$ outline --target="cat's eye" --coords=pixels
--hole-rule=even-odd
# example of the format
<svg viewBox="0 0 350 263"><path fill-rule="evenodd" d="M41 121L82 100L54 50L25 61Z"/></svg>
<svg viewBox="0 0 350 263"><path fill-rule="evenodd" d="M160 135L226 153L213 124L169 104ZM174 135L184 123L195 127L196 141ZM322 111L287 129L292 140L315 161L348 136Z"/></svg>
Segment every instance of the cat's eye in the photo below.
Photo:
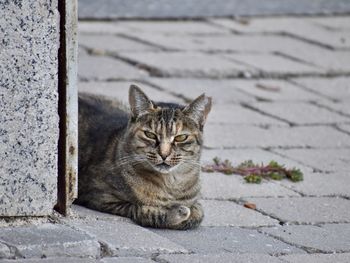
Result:
<svg viewBox="0 0 350 263"><path fill-rule="evenodd" d="M178 142L184 142L188 137L188 135L184 134L180 135L179 135L174 138L175 141Z"/></svg>
<svg viewBox="0 0 350 263"><path fill-rule="evenodd" d="M155 140L157 139L157 136L153 133L148 131L144 131L145 136L150 139Z"/></svg>

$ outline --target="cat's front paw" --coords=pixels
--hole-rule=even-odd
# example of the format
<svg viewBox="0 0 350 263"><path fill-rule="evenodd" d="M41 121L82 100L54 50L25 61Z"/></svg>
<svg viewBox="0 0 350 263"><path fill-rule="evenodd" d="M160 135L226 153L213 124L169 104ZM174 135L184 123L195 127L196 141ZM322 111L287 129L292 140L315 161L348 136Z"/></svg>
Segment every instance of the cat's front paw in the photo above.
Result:
<svg viewBox="0 0 350 263"><path fill-rule="evenodd" d="M168 221L169 225L176 225L180 224L185 221L190 217L191 213L191 211L189 207L182 205L176 205L172 207L171 207L169 212L168 215Z"/></svg>

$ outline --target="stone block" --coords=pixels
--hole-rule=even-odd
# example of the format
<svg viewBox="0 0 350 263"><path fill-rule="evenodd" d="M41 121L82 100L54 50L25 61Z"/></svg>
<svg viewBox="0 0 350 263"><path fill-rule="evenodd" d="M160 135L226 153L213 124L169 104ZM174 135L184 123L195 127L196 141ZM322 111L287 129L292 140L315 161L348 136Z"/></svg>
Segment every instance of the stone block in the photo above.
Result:
<svg viewBox="0 0 350 263"><path fill-rule="evenodd" d="M263 102L251 104L252 107L262 112L281 119L288 121L289 123L301 125L329 124L342 123L346 122L350 122L350 116L348 118L319 106L312 104L301 102L296 103L294 102L279 102L275 103ZM349 107L349 116L350 114L350 107L344 104L343 106L347 108ZM336 107L339 107L338 103Z"/></svg>
<svg viewBox="0 0 350 263"><path fill-rule="evenodd" d="M306 90L298 86L286 81L281 80L269 79L261 79L259 80L249 80L235 81L234 84L238 89L247 94L251 95L255 97L261 101L315 101L324 99L323 97L316 94L311 91Z"/></svg>
<svg viewBox="0 0 350 263"><path fill-rule="evenodd" d="M312 74L326 72L318 67L309 65L281 56L274 54L230 54L223 56L231 60L255 68L262 72L262 74L269 76L282 75L295 75Z"/></svg>
<svg viewBox="0 0 350 263"><path fill-rule="evenodd" d="M83 232L75 230L67 226L55 224L44 224L42 225L34 226L14 227L2 228L0 234L0 242L3 242L16 249L16 257L32 258L55 257L99 257L100 253L100 245L94 238Z"/></svg>
<svg viewBox="0 0 350 263"><path fill-rule="evenodd" d="M0 132L0 216L43 216L51 214L57 198L57 144L59 132L57 106L58 95L57 80L59 37L59 14L57 10L57 0L50 1L42 0L32 0L28 1L0 1L0 30L1 34L0 51L0 121L1 125Z"/></svg>
<svg viewBox="0 0 350 263"><path fill-rule="evenodd" d="M181 35L204 34L214 34L227 33L228 31L224 29L213 26L205 22L199 21L126 21L122 22L118 22L119 26L127 28L129 33L133 32L138 34L147 33L154 36L158 34L171 35Z"/></svg>
<svg viewBox="0 0 350 263"><path fill-rule="evenodd" d="M164 237L185 247L190 251L201 254L216 254L229 252L232 253L250 253L275 255L276 254L304 253L304 251L302 250L286 244L278 240L259 233L255 230L231 227L201 227L197 229L186 231L162 230L152 230L156 233Z"/></svg>
<svg viewBox="0 0 350 263"><path fill-rule="evenodd" d="M350 262L350 253L343 253L339 254L304 254L296 255L298 254L282 256L280 258L285 261L289 263L306 263L304 262L311 263L336 263L334 262L341 263L346 263Z"/></svg>
<svg viewBox="0 0 350 263"><path fill-rule="evenodd" d="M293 196L299 196L299 194L291 190L279 185L269 181L264 181L260 184L252 184L246 183L242 176L238 175L227 175L216 173L201 173L202 189L202 197L206 199L233 200L232 199L237 200L241 198L248 197L270 197Z"/></svg>
<svg viewBox="0 0 350 263"><path fill-rule="evenodd" d="M100 81L103 80L107 80L134 79L143 78L147 76L147 72L136 67L134 67L126 63L114 58L102 56L81 56L79 60L79 69L78 75L81 80L87 81L96 80Z"/></svg>
<svg viewBox="0 0 350 263"><path fill-rule="evenodd" d="M0 260L4 258L10 258L14 256L14 255L11 251L9 247L2 243L1 244L1 239L0 242Z"/></svg>
<svg viewBox="0 0 350 263"><path fill-rule="evenodd" d="M304 177L303 181L296 183L291 182L287 181L281 181L280 184L285 186L292 190L294 190L307 196L339 196L350 197L349 185L350 183L350 176L345 170L344 172L330 173L304 173Z"/></svg>
<svg viewBox="0 0 350 263"><path fill-rule="evenodd" d="M262 228L261 231L271 236L277 237L279 239L283 241L296 246L301 247L309 252L313 253L317 252L328 253L341 253L350 251L350 224L327 224L325 225L316 226L310 225L293 225L277 227L267 228Z"/></svg>
<svg viewBox="0 0 350 263"><path fill-rule="evenodd" d="M315 148L338 147L346 147L350 145L349 136L328 126L293 127L282 127L275 126L266 128L260 127L240 125L221 125L208 123L205 128L204 135L205 137L204 144L211 148L236 148L279 147L311 147Z"/></svg>
<svg viewBox="0 0 350 263"><path fill-rule="evenodd" d="M204 263L202 262L209 263L228 263L226 262L235 263L241 263L245 262L254 263L266 262L273 263L283 263L279 258L273 257L269 255L257 254L241 254L223 253L218 254L212 254L204 255L200 254L182 255L162 255L156 258L166 262L173 263Z"/></svg>
<svg viewBox="0 0 350 263"><path fill-rule="evenodd" d="M350 149L279 149L275 151L291 159L296 160L314 168L315 169L320 170L326 172L335 172L339 171L348 172L350 168ZM332 139L337 140L337 137L332 137ZM349 137L349 135L345 135Z"/></svg>
<svg viewBox="0 0 350 263"><path fill-rule="evenodd" d="M207 122L213 124L237 124L235 125L241 124L260 125L258 124L265 125L289 126L288 124L272 117L267 116L258 112L244 107L240 105L228 104L224 105L220 104L213 104L212 109L208 117Z"/></svg>
<svg viewBox="0 0 350 263"><path fill-rule="evenodd" d="M204 93L208 96L212 97L214 106L212 107L216 107L215 105L236 103L239 102L251 102L255 101L255 97L242 93L236 86L237 81L233 80L222 79L218 80L212 79L181 78L149 78L148 81L167 91L184 97L188 100L194 99L203 93Z"/></svg>
<svg viewBox="0 0 350 263"><path fill-rule="evenodd" d="M350 222L350 201L342 198L326 197L302 197L298 198L248 198L248 201L256 204L258 211L262 211L263 213L279 219L280 221L289 223L308 224L329 223Z"/></svg>
<svg viewBox="0 0 350 263"><path fill-rule="evenodd" d="M312 17L308 18L309 21L313 23L332 30L339 31L346 30L350 30L350 17L348 16L327 16L325 17Z"/></svg>
<svg viewBox="0 0 350 263"><path fill-rule="evenodd" d="M154 88L146 84L136 81L118 81L110 82L112 81L104 82L96 82L80 82L78 88L80 92L84 92L106 96L110 98L117 99L123 102L127 105L129 104L128 100L128 96L129 88L131 84L135 84L139 86L147 95L151 99L155 101L172 102L184 104L183 100L179 98L164 91L164 92Z"/></svg>
<svg viewBox="0 0 350 263"><path fill-rule="evenodd" d="M131 36L142 41L162 46L164 48L174 50L198 51L225 52L230 51L250 53L261 53L284 52L291 53L295 52L299 49L309 50L310 49L315 49L323 51L323 49L305 42L294 39L287 36L271 35L240 35L234 34L188 35L185 37L182 35L171 34L165 35L146 33L139 33L131 30L127 35Z"/></svg>
<svg viewBox="0 0 350 263"><path fill-rule="evenodd" d="M215 78L230 77L247 74L254 74L256 70L235 62L226 60L215 55L191 52L145 52L141 53L121 52L119 55L125 59L129 60L149 70L152 76L181 77L211 77Z"/></svg>
<svg viewBox="0 0 350 263"><path fill-rule="evenodd" d="M300 85L306 89L311 91L315 93L321 94L321 95L334 100L350 100L350 77L337 77L329 78L331 77L325 78L308 77L306 78L300 78L292 79L292 81Z"/></svg>
<svg viewBox="0 0 350 263"><path fill-rule="evenodd" d="M341 124L343 125L338 125L338 126L341 130L346 132L350 134L350 124Z"/></svg>
<svg viewBox="0 0 350 263"><path fill-rule="evenodd" d="M157 235L151 231L147 229L134 224L126 222L104 221L74 220L68 223L75 228L84 231L106 246L106 249L111 256L131 256L150 255L154 253L186 253L187 251L185 248L162 237Z"/></svg>
<svg viewBox="0 0 350 263"><path fill-rule="evenodd" d="M2 263L100 263L101 261L95 259L89 258L66 257L65 257L49 257L51 258L35 259L24 259L8 260L4 260L0 262Z"/></svg>
<svg viewBox="0 0 350 263"><path fill-rule="evenodd" d="M108 257L104 258L97 262L102 263L153 263L155 262L151 259L144 258L138 257L113 257L107 258Z"/></svg>
<svg viewBox="0 0 350 263"><path fill-rule="evenodd" d="M344 51L334 51L325 49L321 52L315 49L305 50L300 49L298 52L288 52L290 53L285 52L283 53L289 56L305 62L310 63L320 68L326 69L328 74L347 74L350 70L350 52Z"/></svg>
<svg viewBox="0 0 350 263"><path fill-rule="evenodd" d="M79 21L78 26L79 35L80 34L94 34L97 36L103 34L110 34L112 35L126 33L130 31L130 29L121 25L124 23L117 21L119 22L111 21Z"/></svg>
<svg viewBox="0 0 350 263"><path fill-rule="evenodd" d="M94 53L102 54L111 53L117 53L121 51L131 51L136 52L143 51L158 50L154 46L145 44L138 41L132 40L121 36L111 35L101 35L97 36L93 34L79 34L79 45L89 49Z"/></svg>
<svg viewBox="0 0 350 263"><path fill-rule="evenodd" d="M272 18L268 17L266 18L260 18L246 19L243 24L241 20L234 20L224 19L212 20L214 23L238 32L253 33L284 33L322 45L333 48L350 48L350 34L346 31L333 30L321 26L313 21L311 20L314 18L286 17L278 17Z"/></svg>
<svg viewBox="0 0 350 263"><path fill-rule="evenodd" d="M204 220L201 225L204 226L242 226L246 227L269 226L278 225L278 221L267 216L261 214L251 209L246 208L242 205L239 205L233 202L229 201L207 200L201 200L205 214Z"/></svg>
<svg viewBox="0 0 350 263"><path fill-rule="evenodd" d="M87 221L106 220L118 222L130 222L132 221L128 218L115 215L101 212L94 210L78 205L72 205L71 208L71 214L69 218L67 218L61 219L66 222L70 222L72 218L77 219L85 220Z"/></svg>
<svg viewBox="0 0 350 263"><path fill-rule="evenodd" d="M325 101L318 103L318 105L327 109L333 112L339 113L340 114L344 116L346 116L346 121L342 121L349 123L350 117L350 101L344 101L336 102Z"/></svg>

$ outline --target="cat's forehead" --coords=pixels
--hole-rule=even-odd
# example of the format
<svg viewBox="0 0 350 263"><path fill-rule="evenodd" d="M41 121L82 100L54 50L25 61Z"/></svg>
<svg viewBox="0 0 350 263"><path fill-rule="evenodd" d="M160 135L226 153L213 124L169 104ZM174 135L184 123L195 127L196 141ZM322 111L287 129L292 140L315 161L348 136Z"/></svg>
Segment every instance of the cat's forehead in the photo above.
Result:
<svg viewBox="0 0 350 263"><path fill-rule="evenodd" d="M156 110L151 113L146 115L142 122L142 126L151 130L157 133L165 133L169 135L178 133L183 130L188 130L190 131L195 129L195 125L182 113L182 108L178 107L167 107L157 105Z"/></svg>

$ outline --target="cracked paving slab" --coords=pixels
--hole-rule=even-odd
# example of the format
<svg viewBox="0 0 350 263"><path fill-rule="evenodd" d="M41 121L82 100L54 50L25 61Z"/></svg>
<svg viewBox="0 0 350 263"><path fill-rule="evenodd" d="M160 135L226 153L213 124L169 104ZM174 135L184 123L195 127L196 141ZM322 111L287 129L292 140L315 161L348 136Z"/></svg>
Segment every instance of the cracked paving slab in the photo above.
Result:
<svg viewBox="0 0 350 263"><path fill-rule="evenodd" d="M17 257L36 258L60 256L77 257L98 257L100 254L100 244L92 237L84 232L75 230L67 226L46 223L38 226L15 227L1 228L0 235L0 241L5 243L11 247L15 248Z"/></svg>
<svg viewBox="0 0 350 263"><path fill-rule="evenodd" d="M330 253L337 253L350 252L350 224L328 224L324 225L317 226L311 225L293 225L260 229L261 232L265 233L280 239L284 241L297 246L302 247L308 251L313 253L317 252Z"/></svg>
<svg viewBox="0 0 350 263"><path fill-rule="evenodd" d="M138 226L133 223L123 222L104 221L100 220L95 221L85 220L73 220L68 223L71 226L87 233L95 238L104 245L108 254L114 256L141 256L150 255L154 253L187 253L187 249L176 243L154 233L143 227Z"/></svg>
<svg viewBox="0 0 350 263"><path fill-rule="evenodd" d="M278 257L289 263L306 263L304 262L311 263L346 263L350 262L350 253L340 253L338 254L310 254L304 255L306 254L294 255L289 255Z"/></svg>
<svg viewBox="0 0 350 263"><path fill-rule="evenodd" d="M159 230L151 230L154 232L172 241L185 247L191 252L203 254L215 254L227 252L236 253L262 253L272 255L280 254L305 253L304 251L295 247L286 244L278 240L259 233L255 230L232 227L201 227L195 230L185 231Z"/></svg>
<svg viewBox="0 0 350 263"><path fill-rule="evenodd" d="M350 222L350 200L334 197L294 197L292 198L248 198L248 201L256 204L258 211L261 211L265 214L278 219L283 222L289 223L306 224L333 223Z"/></svg>

